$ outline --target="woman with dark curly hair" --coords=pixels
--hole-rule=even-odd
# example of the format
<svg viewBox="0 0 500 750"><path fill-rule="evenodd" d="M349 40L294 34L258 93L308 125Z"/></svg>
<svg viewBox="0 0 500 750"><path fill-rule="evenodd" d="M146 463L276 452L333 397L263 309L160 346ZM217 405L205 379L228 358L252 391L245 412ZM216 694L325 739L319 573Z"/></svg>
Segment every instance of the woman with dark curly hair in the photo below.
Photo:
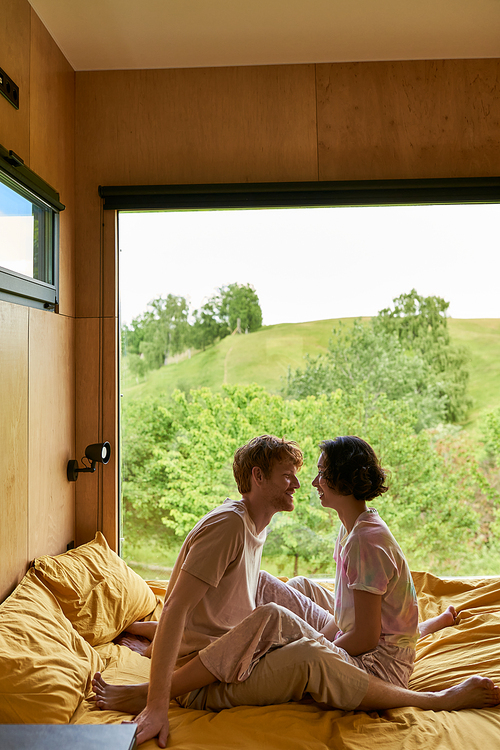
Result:
<svg viewBox="0 0 500 750"><path fill-rule="evenodd" d="M318 473L312 483L317 490L323 507L332 508L339 516L341 525L334 552L336 567L334 620L323 633L351 656L366 671L394 684L406 687L413 668L416 641L422 636L453 623L456 613L451 606L439 617L422 624L419 634L417 597L408 565L403 553L392 533L374 508L368 507L367 503L387 492L386 475L373 449L367 442L356 436L345 436L323 441L320 446L322 452L318 461Z"/></svg>

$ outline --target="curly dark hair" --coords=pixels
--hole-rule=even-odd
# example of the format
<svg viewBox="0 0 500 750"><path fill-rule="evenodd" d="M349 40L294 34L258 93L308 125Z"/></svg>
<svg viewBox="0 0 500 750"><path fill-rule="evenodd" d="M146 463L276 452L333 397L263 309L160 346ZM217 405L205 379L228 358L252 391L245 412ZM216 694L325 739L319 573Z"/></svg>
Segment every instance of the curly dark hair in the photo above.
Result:
<svg viewBox="0 0 500 750"><path fill-rule="evenodd" d="M358 501L369 501L387 492L389 487L384 484L387 474L382 468L378 459L373 449L367 442L356 436L344 436L329 440L325 440L320 445L323 455L323 475L328 486L342 495L353 495Z"/></svg>
<svg viewBox="0 0 500 750"><path fill-rule="evenodd" d="M303 463L303 455L297 444L293 441L265 434L254 438L235 452L233 464L233 473L240 494L250 492L252 468L256 466L260 467L265 477L268 479L276 462L290 461L298 471Z"/></svg>

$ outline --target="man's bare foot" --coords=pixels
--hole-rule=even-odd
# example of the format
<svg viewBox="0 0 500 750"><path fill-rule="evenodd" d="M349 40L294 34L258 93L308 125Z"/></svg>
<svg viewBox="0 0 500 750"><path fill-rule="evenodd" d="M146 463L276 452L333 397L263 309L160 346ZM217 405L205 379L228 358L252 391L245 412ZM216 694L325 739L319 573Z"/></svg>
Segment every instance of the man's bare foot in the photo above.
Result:
<svg viewBox="0 0 500 750"><path fill-rule="evenodd" d="M136 715L142 711L146 706L149 683L145 683L137 685L111 685L105 682L100 672L96 672L92 681L92 686L96 697L88 699L94 702L99 709L119 711L130 714Z"/></svg>
<svg viewBox="0 0 500 750"><path fill-rule="evenodd" d="M446 710L450 711L471 708L483 708L497 706L500 702L500 689L488 678L477 675L471 677L459 685L437 693L435 695L443 700L438 710Z"/></svg>
<svg viewBox="0 0 500 750"><path fill-rule="evenodd" d="M437 616L429 619L419 624L419 637L422 638L430 634L438 631L442 629L459 623L459 619L457 613L454 607L451 604L444 612Z"/></svg>
<svg viewBox="0 0 500 750"><path fill-rule="evenodd" d="M114 638L114 643L124 646L141 655L150 658L151 656L152 644L149 639L139 636L131 634L127 631Z"/></svg>

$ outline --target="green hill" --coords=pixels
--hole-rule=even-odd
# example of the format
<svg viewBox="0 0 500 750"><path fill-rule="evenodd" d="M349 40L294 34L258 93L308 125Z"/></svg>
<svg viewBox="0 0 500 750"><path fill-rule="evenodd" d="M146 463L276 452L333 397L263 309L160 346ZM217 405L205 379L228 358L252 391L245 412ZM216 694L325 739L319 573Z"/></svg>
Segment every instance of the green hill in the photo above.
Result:
<svg viewBox="0 0 500 750"><path fill-rule="evenodd" d="M474 403L466 426L471 426L476 422L482 413L500 406L500 319L455 319L449 318L448 323L449 331L454 343L467 347L470 352L470 372L469 391Z"/></svg>
<svg viewBox="0 0 500 750"><path fill-rule="evenodd" d="M282 324L264 327L257 332L246 335L228 337L208 349L149 373L143 382L137 383L126 371L126 357L123 364L122 391L126 398L137 399L161 393L170 393L177 388L186 391L192 388L207 386L216 391L220 390L223 384L248 384L257 382L272 392L279 393L289 366L293 369L302 366L305 354L313 355L326 351L332 330L338 323L337 319L293 324ZM500 319L459 320L450 318L448 323L452 341L467 347L470 352L470 393L474 403L467 426L473 426L482 412L500 406ZM353 317L342 320L343 325L352 325Z"/></svg>

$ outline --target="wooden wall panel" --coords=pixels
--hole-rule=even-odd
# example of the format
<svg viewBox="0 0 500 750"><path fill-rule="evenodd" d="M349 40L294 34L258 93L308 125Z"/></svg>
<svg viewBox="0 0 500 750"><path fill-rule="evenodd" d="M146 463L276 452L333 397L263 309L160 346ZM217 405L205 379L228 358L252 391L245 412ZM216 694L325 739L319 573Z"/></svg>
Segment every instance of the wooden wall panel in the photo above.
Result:
<svg viewBox="0 0 500 750"><path fill-rule="evenodd" d="M492 176L500 174L500 60L449 60L334 64L317 65L319 176L321 180L337 180Z"/></svg>
<svg viewBox="0 0 500 750"><path fill-rule="evenodd" d="M118 318L105 318L103 322L103 422L102 439L111 442L111 458L107 465L101 467L101 503L102 507L101 516L101 529L106 537L109 544L116 552L119 547L119 530L118 526L119 510L119 462L120 458L119 433L119 384L118 371L119 339Z"/></svg>
<svg viewBox="0 0 500 750"><path fill-rule="evenodd" d="M101 225L99 220L97 191L99 184L144 184L250 182L282 180L316 180L317 172L314 65L277 67L180 70L82 72L76 73L76 108L78 219L77 316L86 317L98 315L99 254Z"/></svg>
<svg viewBox="0 0 500 750"><path fill-rule="evenodd" d="M0 474L2 485L0 496L0 601L11 592L26 570L28 561L27 530L28 504L28 308L0 301L0 446Z"/></svg>
<svg viewBox="0 0 500 750"><path fill-rule="evenodd" d="M97 529L103 531L113 549L118 548L118 402L118 365L119 347L117 305L116 223L117 219L115 212L106 211L103 217L102 244L102 265L99 277L98 299L106 300L99 306L108 314L95 318L77 319L77 414L79 455L83 455L86 444L108 440L111 446L111 460L106 466L97 465L97 476L89 477L83 476L77 481L76 494L78 544L92 539ZM82 434L87 436L82 443L80 438Z"/></svg>
<svg viewBox="0 0 500 750"><path fill-rule="evenodd" d="M77 397L76 402L76 458L81 466L80 458L84 456L86 445L102 441L101 376L101 338L102 322L97 318L90 319L77 319L75 323L75 364L76 370L75 385ZM78 479L75 487L76 499L75 522L76 529L75 533L77 546L93 538L99 526L99 487L97 474L81 474Z"/></svg>
<svg viewBox="0 0 500 750"><path fill-rule="evenodd" d="M29 323L29 497L30 504L29 525L29 559L44 554L59 554L65 551L68 543L74 540L74 529L75 485L67 481L66 470L68 460L75 458L75 382L74 319L30 308Z"/></svg>
<svg viewBox="0 0 500 750"><path fill-rule="evenodd" d="M59 192L61 201L66 207L60 217L60 314L74 315L74 127L75 73L58 48L34 11L32 11L31 24L31 117L30 138L31 168L40 175Z"/></svg>
<svg viewBox="0 0 500 750"><path fill-rule="evenodd" d="M0 143L19 154L26 164L57 190L67 207L61 218L60 289L60 315L0 301L0 474L3 483L0 499L0 600L19 581L32 557L40 554L62 552L74 537L74 488L66 480L66 461L75 455L74 268L74 72L26 0L3 0L0 21L0 64L20 87L20 110L16 110L0 96Z"/></svg>
<svg viewBox="0 0 500 750"><path fill-rule="evenodd" d="M61 218L60 289L61 315L0 302L0 475L2 479L0 502L0 600L18 581L34 555L64 551L68 542L74 539L74 488L68 485L65 470L67 459L74 456L75 424L74 296L74 73L26 0L2 0L0 19L0 64L20 87L20 108L18 112L0 96L0 143L19 154L27 165L57 189L67 207Z"/></svg>
<svg viewBox="0 0 500 750"><path fill-rule="evenodd" d="M79 173L86 187L92 187L92 179L115 181L111 184L139 184L245 182L284 180L313 180L317 178L314 65L202 69L90 72L77 74L77 125Z"/></svg>
<svg viewBox="0 0 500 750"><path fill-rule="evenodd" d="M25 0L2 0L0 16L0 66L19 87L19 110L15 109L4 97L0 95L0 142L5 148L13 150L29 165L30 161L30 140L29 135L30 119L30 21L31 9L29 3Z"/></svg>

